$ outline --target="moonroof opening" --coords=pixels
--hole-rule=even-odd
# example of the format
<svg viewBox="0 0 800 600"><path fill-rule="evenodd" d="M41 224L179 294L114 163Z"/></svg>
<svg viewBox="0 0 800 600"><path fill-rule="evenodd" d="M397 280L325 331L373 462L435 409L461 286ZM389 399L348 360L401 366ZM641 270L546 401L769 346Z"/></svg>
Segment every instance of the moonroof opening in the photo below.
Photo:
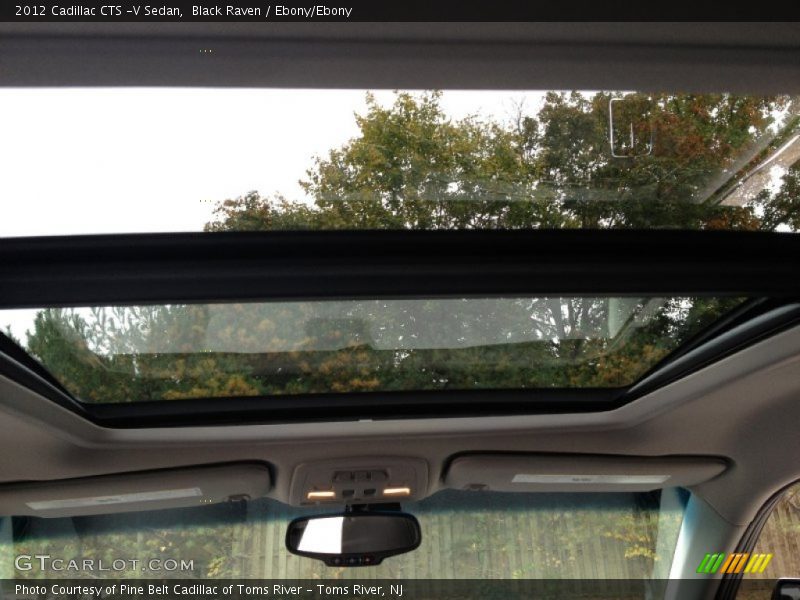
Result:
<svg viewBox="0 0 800 600"><path fill-rule="evenodd" d="M0 311L0 329L43 365L74 397L85 403L127 403L218 398L444 390L622 388L631 385L681 345L744 302L744 298L641 297L474 297L460 298L339 300L57 308Z"/></svg>
<svg viewBox="0 0 800 600"><path fill-rule="evenodd" d="M0 89L0 101L12 119L3 122L1 197L15 200L15 209L0 220L0 237L105 233L387 229L726 229L794 232L800 227L800 103L796 97L635 91L476 91L157 88Z"/></svg>

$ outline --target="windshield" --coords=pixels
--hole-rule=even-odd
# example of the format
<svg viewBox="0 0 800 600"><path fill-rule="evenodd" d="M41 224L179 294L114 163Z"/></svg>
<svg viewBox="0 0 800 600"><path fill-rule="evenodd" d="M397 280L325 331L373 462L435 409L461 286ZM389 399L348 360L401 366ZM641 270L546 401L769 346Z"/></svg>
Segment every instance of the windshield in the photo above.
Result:
<svg viewBox="0 0 800 600"><path fill-rule="evenodd" d="M796 231L800 225L798 101L793 97L610 91L434 91L147 88L73 89L0 89L5 114L1 158L0 198L16 207L0 221L0 237L89 233L362 229L475 229L652 228Z"/></svg>
<svg viewBox="0 0 800 600"><path fill-rule="evenodd" d="M631 385L688 340L743 303L742 298L571 297L492 298L324 301L79 308L0 311L0 329L25 348L78 399L91 403L118 403L222 397L397 391L553 388L619 388Z"/></svg>
<svg viewBox="0 0 800 600"><path fill-rule="evenodd" d="M635 580L668 577L688 494L676 488L646 493L569 493L553 494L478 492L444 490L422 501L403 504L403 509L419 518L423 542L416 551L386 559L383 563L352 575L370 579L618 579ZM0 531L0 576L8 579L126 577L198 579L338 579L354 569L326 566L321 562L290 554L283 545L288 522L296 516L321 513L319 508L295 508L264 498L244 504L225 504L197 508L72 518L7 517ZM94 560L89 569L82 559ZM101 560L107 570L99 570Z"/></svg>

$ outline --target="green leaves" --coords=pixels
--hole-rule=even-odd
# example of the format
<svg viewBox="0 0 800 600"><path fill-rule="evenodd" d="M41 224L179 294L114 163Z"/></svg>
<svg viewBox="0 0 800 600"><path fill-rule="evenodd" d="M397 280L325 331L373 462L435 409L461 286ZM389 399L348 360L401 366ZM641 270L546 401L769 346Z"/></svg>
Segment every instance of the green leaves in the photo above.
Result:
<svg viewBox="0 0 800 600"><path fill-rule="evenodd" d="M384 391L621 387L628 386L691 336L743 301L737 298L496 298L326 301L47 309L37 315L26 346L70 391L83 401L103 403L190 399Z"/></svg>
<svg viewBox="0 0 800 600"><path fill-rule="evenodd" d="M609 139L609 102L622 94L547 93L537 114L527 115L520 110L512 122L484 120L474 116L453 121L441 108L441 92L412 93L398 92L392 105L384 108L369 94L366 113L355 116L360 135L314 160L301 184L314 205L281 197L267 199L254 192L220 204L207 230L350 229L679 228L773 228L798 222L798 207L781 198L761 197L759 206L727 206L706 200L703 191L729 169L735 169L739 156L757 142L767 138L780 120L795 114L794 102L786 97L735 96L727 94L628 94L614 106L618 120L636 122L637 137L652 136L653 148L651 154L620 159L612 156ZM762 219L765 205L772 202L774 210Z"/></svg>

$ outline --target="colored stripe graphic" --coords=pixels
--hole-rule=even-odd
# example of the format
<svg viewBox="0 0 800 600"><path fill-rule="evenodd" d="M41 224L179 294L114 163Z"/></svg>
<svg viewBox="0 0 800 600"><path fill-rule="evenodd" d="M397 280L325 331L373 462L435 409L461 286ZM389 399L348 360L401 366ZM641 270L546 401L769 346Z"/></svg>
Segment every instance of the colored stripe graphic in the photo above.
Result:
<svg viewBox="0 0 800 600"><path fill-rule="evenodd" d="M765 555L761 554L753 554L750 560L745 568L744 573L757 572L761 562L762 562Z"/></svg>
<svg viewBox="0 0 800 600"><path fill-rule="evenodd" d="M760 555L763 557L763 562L761 562L759 566L757 571L754 570L753 572L763 573L773 556L773 554L772 553L764 555Z"/></svg>
<svg viewBox="0 0 800 600"><path fill-rule="evenodd" d="M696 572L699 573L703 573L707 572L707 565L710 560L712 554L706 553L703 559L699 565Z"/></svg>
<svg viewBox="0 0 800 600"><path fill-rule="evenodd" d="M713 574L719 572L727 574L750 573L763 573L773 556L773 554L764 554L734 553L727 555L724 553L707 553L702 560L697 569L696 573L702 573Z"/></svg>
<svg viewBox="0 0 800 600"><path fill-rule="evenodd" d="M706 553L703 559L698 567L696 572L699 573L703 573L707 572L707 564L710 560L712 554Z"/></svg>
<svg viewBox="0 0 800 600"><path fill-rule="evenodd" d="M718 556L716 560L711 567L709 571L709 573L716 573L723 561L725 557L725 553L719 553Z"/></svg>
<svg viewBox="0 0 800 600"><path fill-rule="evenodd" d="M714 573L718 570L720 565L725 557L725 553L717 553L713 554L706 554L699 566L697 570L698 573Z"/></svg>
<svg viewBox="0 0 800 600"><path fill-rule="evenodd" d="M723 573L727 572L731 565L735 560L738 556L739 555L734 554L730 554L727 559L724 563L721 568Z"/></svg>
<svg viewBox="0 0 800 600"><path fill-rule="evenodd" d="M739 555L739 559L736 561L735 568L733 564L729 572L736 573L741 572L744 567L746 562L750 555L749 553L744 553Z"/></svg>

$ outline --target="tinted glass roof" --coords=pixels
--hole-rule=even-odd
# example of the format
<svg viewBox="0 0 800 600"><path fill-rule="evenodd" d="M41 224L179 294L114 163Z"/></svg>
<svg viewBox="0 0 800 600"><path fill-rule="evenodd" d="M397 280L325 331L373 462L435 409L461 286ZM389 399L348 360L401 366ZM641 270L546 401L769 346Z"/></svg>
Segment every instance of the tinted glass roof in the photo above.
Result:
<svg viewBox="0 0 800 600"><path fill-rule="evenodd" d="M683 343L744 301L740 298L508 297L494 298L350 300L69 308L0 311L0 328L38 360L73 396L86 403L120 403L207 398L394 391L565 388L619 388L631 385Z"/></svg>
<svg viewBox="0 0 800 600"><path fill-rule="evenodd" d="M13 88L0 90L0 101L16 118L4 124L0 161L4 166L0 197L14 200L16 208L0 222L0 237L96 233L332 229L478 229L651 228L796 231L800 225L800 126L800 105L794 97L604 91L391 91L284 89Z"/></svg>

